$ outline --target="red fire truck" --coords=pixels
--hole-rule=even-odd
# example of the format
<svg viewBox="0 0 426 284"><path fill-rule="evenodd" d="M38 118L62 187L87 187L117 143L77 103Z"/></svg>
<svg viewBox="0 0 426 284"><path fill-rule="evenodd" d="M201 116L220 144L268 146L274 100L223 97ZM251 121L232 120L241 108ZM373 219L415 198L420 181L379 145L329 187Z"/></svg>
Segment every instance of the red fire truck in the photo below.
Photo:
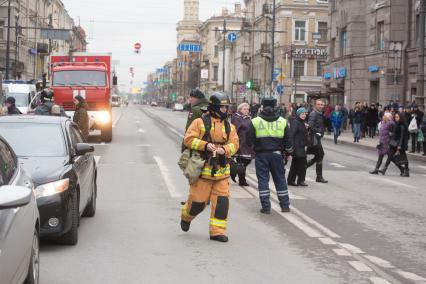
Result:
<svg viewBox="0 0 426 284"><path fill-rule="evenodd" d="M73 101L74 97L79 95L86 99L88 106L89 116L95 121L91 130L100 130L102 141L109 142L112 140L112 114L111 101L113 85L116 85L116 78L113 76L111 68L111 54L74 53L72 54L54 54L50 57L51 71L51 87L54 92L54 98L55 104L61 105L68 114L72 115L75 108Z"/></svg>

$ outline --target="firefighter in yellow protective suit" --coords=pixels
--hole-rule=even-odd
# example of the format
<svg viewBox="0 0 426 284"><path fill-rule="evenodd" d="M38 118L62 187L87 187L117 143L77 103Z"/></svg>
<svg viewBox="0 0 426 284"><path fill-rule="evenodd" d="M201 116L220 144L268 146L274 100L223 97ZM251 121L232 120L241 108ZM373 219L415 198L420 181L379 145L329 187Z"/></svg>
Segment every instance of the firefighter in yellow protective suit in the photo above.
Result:
<svg viewBox="0 0 426 284"><path fill-rule="evenodd" d="M204 210L209 199L211 203L210 232L210 239L215 241L224 242L228 241L226 234L230 192L229 188L230 166L229 162L231 157L238 151L239 145L239 140L234 126L227 121L228 114L228 110L230 102L228 96L219 92L214 94L209 98L208 113L201 118L196 119L190 126L185 134L184 143L187 148L195 151L199 151L206 162L202 170L201 176L195 183L190 186L188 201L183 206L181 212L181 229L186 232L189 230L191 221Z"/></svg>

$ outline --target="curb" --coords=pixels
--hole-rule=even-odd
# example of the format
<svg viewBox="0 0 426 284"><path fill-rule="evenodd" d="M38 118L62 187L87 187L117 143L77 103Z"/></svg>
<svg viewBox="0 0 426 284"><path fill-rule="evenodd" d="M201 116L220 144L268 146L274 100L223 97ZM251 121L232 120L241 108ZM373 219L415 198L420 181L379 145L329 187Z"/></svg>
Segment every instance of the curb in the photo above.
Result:
<svg viewBox="0 0 426 284"><path fill-rule="evenodd" d="M352 142L345 141L343 140L338 140L339 144L345 145L357 148L360 148L368 150L375 150L377 149L373 146L366 145L360 144L355 144ZM426 162L426 156L418 155L410 153L407 152L406 154L410 160L425 162ZM333 136L330 137L326 135L323 138L324 140L331 141L333 142L334 140Z"/></svg>

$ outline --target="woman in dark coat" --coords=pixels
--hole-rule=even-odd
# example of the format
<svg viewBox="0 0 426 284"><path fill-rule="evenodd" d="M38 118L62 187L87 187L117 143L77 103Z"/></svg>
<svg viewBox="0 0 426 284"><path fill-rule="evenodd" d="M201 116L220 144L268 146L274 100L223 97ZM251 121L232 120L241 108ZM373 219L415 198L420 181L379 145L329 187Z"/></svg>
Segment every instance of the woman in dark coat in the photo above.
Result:
<svg viewBox="0 0 426 284"><path fill-rule="evenodd" d="M373 104L372 103L369 109L368 108L366 122L368 130L368 134L370 138L374 138L376 131L377 125L379 121L378 119L379 117L378 111L375 105Z"/></svg>
<svg viewBox="0 0 426 284"><path fill-rule="evenodd" d="M76 110L74 114L73 120L78 126L85 141L86 142L88 142L89 134L89 118L87 110L88 106L85 100L82 96L76 96L74 100L74 104L76 105Z"/></svg>
<svg viewBox="0 0 426 284"><path fill-rule="evenodd" d="M390 145L391 135L393 131L394 124L392 115L390 112L386 112L385 114L384 112L383 118L379 131L379 145L377 145L378 155L378 159L375 170L371 171L370 174L378 174L383 161L384 156L387 155L390 149Z"/></svg>
<svg viewBox="0 0 426 284"><path fill-rule="evenodd" d="M408 159L406 153L408 149L408 140L409 136L408 127L405 122L404 116L399 113L395 113L394 119L395 123L391 136L390 145L390 149L388 153L388 157L384 168L379 171L381 174L385 175L385 174L391 161L399 168L401 172L401 176L405 177L409 177L409 170ZM398 159L395 157L398 156Z"/></svg>
<svg viewBox="0 0 426 284"><path fill-rule="evenodd" d="M238 151L235 156L237 161L236 168L236 172L232 170L231 177L235 183L236 174L239 178L239 186L249 186L246 180L246 168L251 162L254 157L254 153L251 147L247 145L247 134L251 126L250 107L248 103L243 103L238 106L237 112L232 115L231 123L235 126L239 139L240 146Z"/></svg>
<svg viewBox="0 0 426 284"><path fill-rule="evenodd" d="M363 119L363 115L361 110L359 107L355 107L355 109L353 115L353 127L354 141L355 143L359 143L359 140L361 136L361 127Z"/></svg>
<svg viewBox="0 0 426 284"><path fill-rule="evenodd" d="M288 177L288 186L301 186L305 187L308 186L305 182L306 173L307 165L307 155L306 151L308 132L305 122L307 112L305 108L299 108L296 112L296 118L292 121L290 129L291 129L291 136L293 147L292 162L290 170ZM297 177L297 183L295 182Z"/></svg>

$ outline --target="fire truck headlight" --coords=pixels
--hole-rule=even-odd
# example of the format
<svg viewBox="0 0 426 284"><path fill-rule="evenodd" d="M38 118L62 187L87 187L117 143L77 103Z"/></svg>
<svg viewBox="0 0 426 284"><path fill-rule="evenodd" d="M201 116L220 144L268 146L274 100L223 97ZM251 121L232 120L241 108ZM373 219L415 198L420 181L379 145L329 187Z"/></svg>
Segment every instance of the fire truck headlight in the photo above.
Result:
<svg viewBox="0 0 426 284"><path fill-rule="evenodd" d="M111 122L111 116L109 112L105 111L100 113L98 118L100 123L103 124L107 124Z"/></svg>

